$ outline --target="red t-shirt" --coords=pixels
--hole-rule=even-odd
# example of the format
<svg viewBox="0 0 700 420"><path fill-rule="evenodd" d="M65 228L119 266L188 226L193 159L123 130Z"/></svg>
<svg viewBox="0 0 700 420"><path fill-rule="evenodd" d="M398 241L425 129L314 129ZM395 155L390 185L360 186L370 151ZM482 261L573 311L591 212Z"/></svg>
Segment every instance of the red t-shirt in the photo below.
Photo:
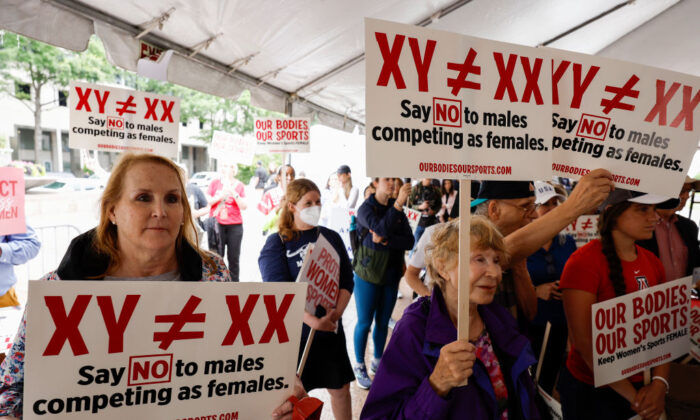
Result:
<svg viewBox="0 0 700 420"><path fill-rule="evenodd" d="M602 243L598 240L594 240L572 254L565 266L560 281L560 288L582 290L596 295L596 302L602 302L616 297L612 283L609 279L609 270L607 261L602 251ZM651 252L636 245L637 253L637 259L631 262L621 261L627 294L665 282L665 273L661 261ZM587 384L593 384L593 373L572 343L566 366L575 378ZM643 375L639 374L629 378L634 383L642 380Z"/></svg>
<svg viewBox="0 0 700 420"><path fill-rule="evenodd" d="M212 205L210 212L210 216L215 217L218 222L223 225L227 225L242 224L242 218L240 209L234 197L230 197L224 200L223 200L225 207L224 211L219 211L218 209L221 202ZM209 196L213 197L217 192L223 188L223 182L219 179L215 179L210 185L208 192ZM233 190L242 198L245 198L245 193L244 186L241 182L236 180L236 185Z"/></svg>

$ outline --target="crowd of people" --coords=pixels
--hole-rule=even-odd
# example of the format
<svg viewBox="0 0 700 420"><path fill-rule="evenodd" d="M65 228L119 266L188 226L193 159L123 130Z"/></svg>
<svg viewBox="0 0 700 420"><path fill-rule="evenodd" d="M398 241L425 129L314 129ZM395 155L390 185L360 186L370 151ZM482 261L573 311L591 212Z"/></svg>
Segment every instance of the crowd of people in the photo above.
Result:
<svg viewBox="0 0 700 420"><path fill-rule="evenodd" d="M548 417L537 396L536 384L549 394L559 394L565 419L627 419L637 414L644 420L657 420L665 408L665 397L672 385L669 362L653 368L649 383L636 374L599 389L593 386L591 305L691 274L700 263L697 225L678 214L697 184L689 177L679 197L662 197L614 188L610 172L598 169L581 178L572 190L554 182L488 181L473 184L469 220L469 338L457 339L458 312L459 192L457 181L422 179L374 178L361 197L347 164L331 174L323 191L311 180L299 176L291 165L282 165L269 176L260 162L251 183L257 196L246 196L245 186L237 179L237 165L225 165L205 194L187 181L181 168L168 159L149 154L125 154L115 167L101 199L99 224L73 240L57 269L45 275L43 280L74 279L176 281L239 281L244 209L254 204L267 218L264 230L268 235L257 262L264 282L294 282L311 245L323 234L340 256L338 298L334 310L318 306L314 313L305 312L298 360L314 330L305 368L293 391L300 398L313 389L328 389L335 419L352 419L350 382L369 390L360 419L457 419L466 416L476 419L539 419ZM26 323L23 319L13 346L0 367L0 416L22 417ZM29 234L0 241L0 263L16 264L30 258L39 244ZM599 237L578 249L573 238L561 232L581 215L599 213ZM340 208L356 214L349 227L353 246L352 259L341 235L323 224L330 208ZM414 299L389 335L389 325L402 278L414 292ZM348 355L342 317L353 295L358 319L353 328L354 357ZM292 419L292 405L286 402L272 413L273 418ZM409 208L421 213L416 229L412 229L404 209ZM8 299L11 283L0 277L0 303ZM536 379L532 373L546 341L546 350ZM367 369L366 349L371 329L373 350Z"/></svg>

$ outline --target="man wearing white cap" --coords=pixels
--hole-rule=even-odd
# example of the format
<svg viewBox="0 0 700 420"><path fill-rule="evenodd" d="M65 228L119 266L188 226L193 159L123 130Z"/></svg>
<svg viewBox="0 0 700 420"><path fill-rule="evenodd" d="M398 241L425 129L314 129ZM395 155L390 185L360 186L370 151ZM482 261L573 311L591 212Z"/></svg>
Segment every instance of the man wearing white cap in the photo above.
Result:
<svg viewBox="0 0 700 420"><path fill-rule="evenodd" d="M698 241L698 227L693 221L676 213L684 208L690 193L700 181L687 176L678 199L672 199L657 206L656 211L658 218L654 229L654 233L651 239L637 242L639 245L654 253L661 260L665 270L667 280L675 280L692 274L695 267L700 266L700 249Z"/></svg>

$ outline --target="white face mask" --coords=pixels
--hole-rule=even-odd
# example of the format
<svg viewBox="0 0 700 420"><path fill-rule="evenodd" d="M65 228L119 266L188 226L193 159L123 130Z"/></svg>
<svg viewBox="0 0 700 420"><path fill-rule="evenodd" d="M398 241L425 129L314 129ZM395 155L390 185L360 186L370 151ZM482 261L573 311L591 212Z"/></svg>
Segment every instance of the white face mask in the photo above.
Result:
<svg viewBox="0 0 700 420"><path fill-rule="evenodd" d="M312 226L317 226L319 222L321 214L321 206L311 206L300 210L299 215L300 219L305 223Z"/></svg>

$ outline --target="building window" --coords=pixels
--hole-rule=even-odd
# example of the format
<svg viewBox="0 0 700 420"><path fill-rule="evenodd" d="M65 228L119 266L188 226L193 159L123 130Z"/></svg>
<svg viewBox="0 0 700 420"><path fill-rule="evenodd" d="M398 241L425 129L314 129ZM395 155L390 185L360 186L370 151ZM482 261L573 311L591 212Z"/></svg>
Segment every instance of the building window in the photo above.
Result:
<svg viewBox="0 0 700 420"><path fill-rule="evenodd" d="M69 135L67 132L63 132L61 133L62 151L65 152L70 152L69 143Z"/></svg>
<svg viewBox="0 0 700 420"><path fill-rule="evenodd" d="M200 130L204 128L204 122L205 121L201 120L199 122L199 128Z"/></svg>
<svg viewBox="0 0 700 420"><path fill-rule="evenodd" d="M188 159L189 159L189 147L187 146L183 146L181 155L183 160Z"/></svg>
<svg viewBox="0 0 700 420"><path fill-rule="evenodd" d="M28 84L20 83L16 83L15 88L15 95L16 97L29 99L30 97L31 92L30 85Z"/></svg>
<svg viewBox="0 0 700 420"><path fill-rule="evenodd" d="M67 107L67 103L68 95L67 91L59 90L58 93L58 100L59 106L63 107Z"/></svg>
<svg viewBox="0 0 700 420"><path fill-rule="evenodd" d="M33 130L29 129L18 129L19 148L25 150L33 150L34 148Z"/></svg>
<svg viewBox="0 0 700 420"><path fill-rule="evenodd" d="M50 132L42 132L42 150L47 151L52 151L52 140L51 142L52 137Z"/></svg>

